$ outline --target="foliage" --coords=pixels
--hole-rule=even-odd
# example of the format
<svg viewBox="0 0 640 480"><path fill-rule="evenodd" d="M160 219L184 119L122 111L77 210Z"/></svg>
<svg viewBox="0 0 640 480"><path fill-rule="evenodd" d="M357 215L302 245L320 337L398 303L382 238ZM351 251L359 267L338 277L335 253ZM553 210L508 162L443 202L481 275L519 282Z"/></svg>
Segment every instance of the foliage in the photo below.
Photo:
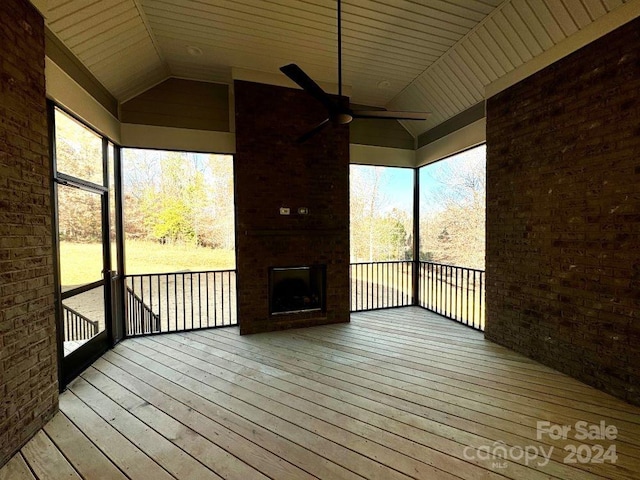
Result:
<svg viewBox="0 0 640 480"><path fill-rule="evenodd" d="M485 147L481 146L445 160L423 167L420 173L421 198L420 203L420 260L484 269L485 243ZM354 166L351 170L351 262L398 260L412 259L413 232L412 211L396 207L398 189L413 190L413 182L392 188L387 184L392 168Z"/></svg>
<svg viewBox="0 0 640 480"><path fill-rule="evenodd" d="M350 195L350 219L351 258L352 262L371 261L406 260L412 258L412 238L410 234L412 230L412 222L410 213L398 208L388 209L389 201L385 194L385 173L389 171L384 167L368 167L358 166L351 169Z"/></svg>
<svg viewBox="0 0 640 480"><path fill-rule="evenodd" d="M147 231L147 236L151 236L163 243L174 243L181 242L197 244L198 234L198 213L206 204L207 199L204 182L203 173L191 168L189 164L183 162L180 154L170 153L161 165L161 181L156 185L149 185L143 190L142 197L139 207L143 214L143 221Z"/></svg>
<svg viewBox="0 0 640 480"><path fill-rule="evenodd" d="M421 173L420 260L484 269L485 245L485 213L486 193L485 148L481 146L461 154L425 167Z"/></svg>
<svg viewBox="0 0 640 480"><path fill-rule="evenodd" d="M102 142L100 138L63 113L58 112L56 116L56 159L57 169L62 172L101 185L103 181L102 156ZM58 218L60 238L76 241L101 241L101 209L100 196L68 186L58 185L59 220Z"/></svg>
<svg viewBox="0 0 640 480"><path fill-rule="evenodd" d="M123 149L123 175L124 221L127 247L137 240L148 247L153 241L168 254L170 246L204 247L225 252L233 251L235 243L233 193L233 162L230 156L132 149ZM485 195L484 146L423 168L421 174L420 259L479 268L484 268L484 237ZM411 260L413 251L413 225L412 212L396 206L393 198L388 198L388 168L351 166L350 214L351 254L352 261ZM99 184L103 183L101 138L60 112L56 117L57 165L59 171ZM101 212L100 196L66 186L59 186L58 200L60 237L63 242L79 242L95 244L101 241ZM413 182L401 188L413 189Z"/></svg>
<svg viewBox="0 0 640 480"><path fill-rule="evenodd" d="M175 244L182 243L215 248L232 249L234 244L233 182L232 162L230 157L179 152L162 152L126 149L124 167L126 176L124 184L125 198L124 207L125 231L129 239L153 239L165 243Z"/></svg>
<svg viewBox="0 0 640 480"><path fill-rule="evenodd" d="M176 264L169 270L175 271L181 263L177 257L170 257L174 251L169 246L207 247L211 251L233 252L235 243L233 189L233 164L231 156L130 149L123 149L123 216L128 249L132 240L144 240L147 246L154 240ZM59 236L64 248L66 271L65 276L76 274L68 268L75 263L66 253L71 251L80 254L79 261L102 262L101 247L96 251L94 247L102 241L101 195L64 185L58 185ZM65 114L57 110L56 117L56 166L58 171L98 185L104 185L102 141L100 137ZM109 171L110 183L109 202L111 223L114 221L113 171ZM95 272L78 265L79 270L95 277ZM204 262L208 258L204 251L197 249ZM114 241L114 227L112 223L110 237ZM147 266L147 262L140 257L140 264ZM149 271L154 271L153 264L148 264ZM110 163L114 157L110 148ZM190 256L185 250L182 255Z"/></svg>

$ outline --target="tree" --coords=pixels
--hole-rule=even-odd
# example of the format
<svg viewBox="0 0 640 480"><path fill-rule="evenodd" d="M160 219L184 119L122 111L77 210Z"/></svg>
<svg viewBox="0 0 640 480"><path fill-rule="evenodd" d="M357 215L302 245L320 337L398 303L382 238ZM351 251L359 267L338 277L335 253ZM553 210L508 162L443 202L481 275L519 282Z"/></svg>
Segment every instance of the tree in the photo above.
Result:
<svg viewBox="0 0 640 480"><path fill-rule="evenodd" d="M150 185L143 192L140 205L141 210L144 214L144 224L153 237L164 242L177 243L175 242L198 243L198 213L206 204L207 198L204 183L203 173L197 170L187 156L172 152L166 156L161 165L161 182L156 185Z"/></svg>
<svg viewBox="0 0 640 480"><path fill-rule="evenodd" d="M227 155L208 155L195 153L134 150L127 149L124 158L124 186L125 198L124 207L125 231L128 238L150 239L173 243L186 243L213 248L233 249L235 241L233 191L233 160Z"/></svg>
<svg viewBox="0 0 640 480"><path fill-rule="evenodd" d="M480 269L484 269L485 243L486 175L485 168L485 150L483 146L446 160L425 167L425 181L421 181L421 216L420 233L421 259L441 263L452 264Z"/></svg>
<svg viewBox="0 0 640 480"><path fill-rule="evenodd" d="M407 212L398 208L388 209L392 203L385 195L388 167L358 166L352 166L350 182L350 212L351 258L353 262L370 261L404 260L412 257L412 238L410 233L412 229L412 222L411 215Z"/></svg>
<svg viewBox="0 0 640 480"><path fill-rule="evenodd" d="M60 111L56 111L56 169L63 173L98 184L103 184L102 148L102 141L98 136ZM99 195L75 188L59 185L58 190L58 226L61 240L76 242L101 242L101 199Z"/></svg>
<svg viewBox="0 0 640 480"><path fill-rule="evenodd" d="M363 168L351 168L350 192L351 226L350 225L352 258L356 261L374 261L375 255L375 246L379 236L376 230L376 219L380 215L381 205L384 201L380 192L380 187L383 170L375 167Z"/></svg>
<svg viewBox="0 0 640 480"><path fill-rule="evenodd" d="M235 217L234 204L233 163L230 157L225 155L209 155L207 161L207 167L210 174L207 183L209 190L207 207L202 212L202 244L210 247L233 250L235 246Z"/></svg>
<svg viewBox="0 0 640 480"><path fill-rule="evenodd" d="M404 260L411 256L411 248L407 244L409 240L409 236L402 222L391 213L381 218L376 219L374 231L375 231L374 245L375 247L375 258L378 260Z"/></svg>

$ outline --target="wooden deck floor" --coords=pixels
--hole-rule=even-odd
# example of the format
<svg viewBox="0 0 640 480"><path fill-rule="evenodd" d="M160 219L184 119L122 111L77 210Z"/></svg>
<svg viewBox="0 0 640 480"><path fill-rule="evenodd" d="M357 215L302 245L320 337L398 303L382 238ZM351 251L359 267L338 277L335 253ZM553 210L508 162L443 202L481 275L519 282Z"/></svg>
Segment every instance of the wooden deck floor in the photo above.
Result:
<svg viewBox="0 0 640 480"><path fill-rule="evenodd" d="M640 479L640 410L485 340L481 334L415 307L354 314L350 324L240 337L236 328L221 329L125 340L82 374L60 398L60 413L0 471L0 479L220 479L398 479ZM576 440L574 427L577 421L617 426L616 440ZM579 460L587 460L600 451L595 444L616 446L616 463L566 463L569 445L581 446ZM573 426L566 440L536 439L537 421ZM507 459L485 458L485 450L501 453L500 446L507 449ZM530 458L542 449L551 456L545 466L542 457Z"/></svg>

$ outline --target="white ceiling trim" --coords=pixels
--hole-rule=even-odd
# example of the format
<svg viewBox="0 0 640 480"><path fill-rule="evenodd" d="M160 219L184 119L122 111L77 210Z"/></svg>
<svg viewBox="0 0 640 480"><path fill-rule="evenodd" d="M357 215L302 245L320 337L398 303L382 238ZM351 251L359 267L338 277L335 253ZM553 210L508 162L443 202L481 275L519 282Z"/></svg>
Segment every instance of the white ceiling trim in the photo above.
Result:
<svg viewBox="0 0 640 480"><path fill-rule="evenodd" d="M126 147L168 150L191 151L206 153L231 154L235 153L236 142L234 133L192 129L123 123L121 123L121 146Z"/></svg>
<svg viewBox="0 0 640 480"><path fill-rule="evenodd" d="M420 148L415 151L415 166L418 167L432 163L486 142L486 118L485 117Z"/></svg>
<svg viewBox="0 0 640 480"><path fill-rule="evenodd" d="M350 164L369 165L403 167L416 167L415 150L413 150L357 144L350 144Z"/></svg>
<svg viewBox="0 0 640 480"><path fill-rule="evenodd" d="M102 105L53 61L49 57L45 57L46 96L82 118L85 122L117 143L120 143L120 122Z"/></svg>

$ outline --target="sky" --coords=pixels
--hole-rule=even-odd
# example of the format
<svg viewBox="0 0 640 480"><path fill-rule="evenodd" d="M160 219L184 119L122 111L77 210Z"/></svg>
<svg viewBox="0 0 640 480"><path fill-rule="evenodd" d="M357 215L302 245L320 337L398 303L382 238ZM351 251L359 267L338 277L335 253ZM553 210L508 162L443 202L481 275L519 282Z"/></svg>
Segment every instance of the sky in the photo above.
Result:
<svg viewBox="0 0 640 480"><path fill-rule="evenodd" d="M420 168L421 214L427 209L434 211L444 207L444 205L438 205L439 192L444 189L451 189L449 183L455 183L458 174L469 171L475 165L479 164L484 166L486 162L486 145L479 146L425 166Z"/></svg>
<svg viewBox="0 0 640 480"><path fill-rule="evenodd" d="M352 171L372 169L379 169L383 172L380 184L381 197L385 199L386 206L385 211L390 211L395 208L405 211L412 215L413 209L413 169L396 167L377 167L362 165L351 165ZM420 184L422 204L430 203L427 199L435 197L440 189L449 187L437 178L447 171L454 171L468 164L485 160L486 150L485 144L480 146L460 153L420 168ZM433 204L432 207L438 208Z"/></svg>
<svg viewBox="0 0 640 480"><path fill-rule="evenodd" d="M394 209L404 210L411 215L413 211L413 203L414 171L410 168L384 167L358 166L352 166L352 168L379 168L383 172L380 183L380 188L381 198L386 199L384 211L390 211Z"/></svg>
<svg viewBox="0 0 640 480"><path fill-rule="evenodd" d="M411 215L413 211L413 202L414 170L410 168L392 167L378 167L362 165L351 165L352 171L377 169L382 172L380 187L381 198L385 198L385 206L384 211L390 211L394 209L404 210ZM422 205L429 204L431 208L437 208L430 199L436 197L439 190L448 187L437 178L447 171L454 171L470 163L484 161L486 154L486 145L482 145L420 168L420 182ZM133 157L140 155L158 159L163 158L168 152L131 149L124 149L125 165L128 157ZM128 177L125 167L124 178L124 184L132 182ZM220 156L220 157L228 160L229 156ZM155 162L150 162L153 164L160 165ZM201 158L207 158L204 154Z"/></svg>

